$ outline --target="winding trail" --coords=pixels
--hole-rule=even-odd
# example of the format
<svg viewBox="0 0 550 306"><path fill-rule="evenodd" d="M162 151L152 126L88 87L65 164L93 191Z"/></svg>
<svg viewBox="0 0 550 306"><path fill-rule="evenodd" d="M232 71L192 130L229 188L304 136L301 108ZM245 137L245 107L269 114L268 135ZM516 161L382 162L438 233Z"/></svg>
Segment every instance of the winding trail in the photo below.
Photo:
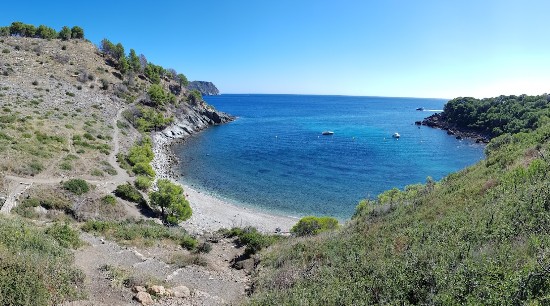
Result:
<svg viewBox="0 0 550 306"><path fill-rule="evenodd" d="M45 170L42 174L32 178L15 176L9 175L5 175L5 179L9 181L8 186L8 192L6 200L0 209L0 213L5 214L9 214L10 212L17 204L19 196L33 184L48 185L58 184L67 179L68 178L50 177L45 175L46 171ZM121 115L124 110L123 108L118 110L117 114L113 120L114 131L112 137L113 149L108 158L108 162L118 173L107 180L85 180L89 183L95 185L104 192L109 193L115 190L116 186L132 180L125 170L120 167L117 162L116 156L119 152L120 147L119 142L119 136L120 132L117 123L117 121L121 119ZM54 163L52 163L51 168Z"/></svg>

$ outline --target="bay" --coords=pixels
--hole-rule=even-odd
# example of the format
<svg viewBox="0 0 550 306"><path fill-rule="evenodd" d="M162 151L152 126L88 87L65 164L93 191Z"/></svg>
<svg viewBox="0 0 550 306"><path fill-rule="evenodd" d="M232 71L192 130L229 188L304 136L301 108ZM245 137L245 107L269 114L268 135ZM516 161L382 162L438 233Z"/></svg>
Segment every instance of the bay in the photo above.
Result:
<svg viewBox="0 0 550 306"><path fill-rule="evenodd" d="M276 213L293 216L316 215L329 215L343 220L349 218L360 200L375 197L384 190L416 183L424 183L428 176L438 180L482 159L484 146L469 140L458 140L441 130L415 126L414 122L442 109L446 100L438 99L332 96L286 95L222 95L204 97L206 101L217 109L238 116L234 122L209 128L175 147L175 152L180 160L179 169L184 183L238 204ZM334 136L323 136L322 131L333 130ZM399 139L391 138L395 132L401 134ZM417 107L423 107L425 111L416 111Z"/></svg>

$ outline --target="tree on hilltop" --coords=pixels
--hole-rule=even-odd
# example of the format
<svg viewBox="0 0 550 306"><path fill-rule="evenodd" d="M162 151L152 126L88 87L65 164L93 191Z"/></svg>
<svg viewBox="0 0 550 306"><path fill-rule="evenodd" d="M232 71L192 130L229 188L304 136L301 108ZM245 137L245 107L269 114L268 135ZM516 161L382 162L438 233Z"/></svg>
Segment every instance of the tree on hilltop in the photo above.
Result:
<svg viewBox="0 0 550 306"><path fill-rule="evenodd" d="M63 40L69 40L71 38L72 32L71 34L71 29L67 26L63 26L63 27L59 33L58 37L62 39Z"/></svg>
<svg viewBox="0 0 550 306"><path fill-rule="evenodd" d="M71 30L71 37L74 39L83 39L84 37L84 31L81 27L77 26L73 26L73 28Z"/></svg>
<svg viewBox="0 0 550 306"><path fill-rule="evenodd" d="M141 72L142 68L142 66L140 62L140 58L137 55L134 49L130 49L130 52L128 58L128 62L131 70L137 73Z"/></svg>
<svg viewBox="0 0 550 306"><path fill-rule="evenodd" d="M36 33L37 37L45 39L53 39L57 38L58 34L56 30L52 28L48 27L44 25L40 25L37 29Z"/></svg>
<svg viewBox="0 0 550 306"><path fill-rule="evenodd" d="M189 82L185 75L181 73L177 75L177 80L178 82L181 87L185 87L188 86Z"/></svg>
<svg viewBox="0 0 550 306"><path fill-rule="evenodd" d="M21 22L12 22L12 24L10 26L10 35L15 36L25 36L25 24L24 24Z"/></svg>

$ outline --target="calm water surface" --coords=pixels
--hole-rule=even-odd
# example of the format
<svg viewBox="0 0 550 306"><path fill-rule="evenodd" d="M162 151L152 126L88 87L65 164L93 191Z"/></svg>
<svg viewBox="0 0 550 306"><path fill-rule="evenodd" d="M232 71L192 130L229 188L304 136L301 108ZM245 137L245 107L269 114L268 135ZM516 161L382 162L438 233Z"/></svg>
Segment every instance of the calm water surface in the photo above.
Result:
<svg viewBox="0 0 550 306"><path fill-rule="evenodd" d="M430 115L435 110L441 110L446 100L432 99L331 96L282 95L222 95L205 97L206 101L218 109L239 117L235 122L205 130L174 149L182 161L179 166L185 183L243 205L293 216L314 215L328 215L343 219L350 218L359 200L369 197L374 197L385 190L425 181L428 176L438 180L448 174L475 163L483 158L483 146L467 140L460 141L440 130L415 126L414 122ZM320 134L327 129L335 134L327 137ZM391 137L396 131L402 136L398 140ZM416 107L424 107L425 111L416 111Z"/></svg>

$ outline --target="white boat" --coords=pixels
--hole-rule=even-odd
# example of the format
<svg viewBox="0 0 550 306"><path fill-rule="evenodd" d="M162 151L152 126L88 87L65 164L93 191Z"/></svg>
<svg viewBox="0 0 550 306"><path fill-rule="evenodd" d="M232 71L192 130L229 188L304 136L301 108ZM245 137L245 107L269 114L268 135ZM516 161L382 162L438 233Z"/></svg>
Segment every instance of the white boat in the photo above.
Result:
<svg viewBox="0 0 550 306"><path fill-rule="evenodd" d="M396 132L396 133L393 134L392 137L398 139L400 138L400 134Z"/></svg>
<svg viewBox="0 0 550 306"><path fill-rule="evenodd" d="M322 135L332 135L335 133L332 131L324 131L323 130Z"/></svg>

